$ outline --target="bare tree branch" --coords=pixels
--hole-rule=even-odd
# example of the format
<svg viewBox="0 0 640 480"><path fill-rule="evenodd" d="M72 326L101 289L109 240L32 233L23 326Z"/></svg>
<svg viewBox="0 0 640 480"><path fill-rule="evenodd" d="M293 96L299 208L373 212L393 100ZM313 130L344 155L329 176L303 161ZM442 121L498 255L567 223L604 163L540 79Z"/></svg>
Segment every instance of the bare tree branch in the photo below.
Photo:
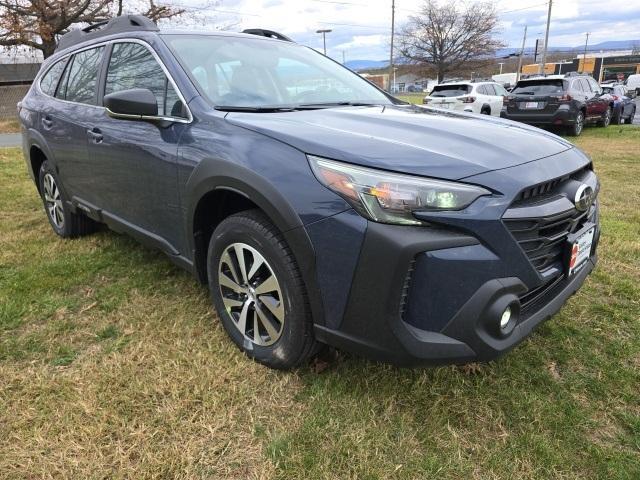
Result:
<svg viewBox="0 0 640 480"><path fill-rule="evenodd" d="M160 5L153 0L130 0L126 2L122 0L0 0L0 47L13 47L23 45L42 51L45 58L51 55L55 50L57 37L65 33L75 24L90 24L105 20L126 13L141 13L156 21L170 19L185 13L185 9L172 7L164 4Z"/></svg>
<svg viewBox="0 0 640 480"><path fill-rule="evenodd" d="M495 38L499 23L494 4L483 1L475 2L455 0L440 4L434 0L425 0L419 14L411 17L400 33L400 54L413 63L432 66L437 73L438 81L442 81L445 75L470 64L479 65L490 61L496 50L505 45Z"/></svg>

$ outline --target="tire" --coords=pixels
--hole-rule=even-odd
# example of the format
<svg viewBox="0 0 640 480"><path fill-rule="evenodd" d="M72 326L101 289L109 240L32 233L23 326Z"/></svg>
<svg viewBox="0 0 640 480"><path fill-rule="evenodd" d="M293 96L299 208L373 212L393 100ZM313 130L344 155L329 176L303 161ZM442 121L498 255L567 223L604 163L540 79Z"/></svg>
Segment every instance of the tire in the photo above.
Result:
<svg viewBox="0 0 640 480"><path fill-rule="evenodd" d="M567 134L570 136L578 136L581 134L584 127L584 113L581 111L579 111L576 116L574 123L567 128Z"/></svg>
<svg viewBox="0 0 640 480"><path fill-rule="evenodd" d="M481 114L488 115L492 114L491 113L491 109L486 107L481 110Z"/></svg>
<svg viewBox="0 0 640 480"><path fill-rule="evenodd" d="M225 330L232 340L246 355L260 363L275 369L290 369L303 365L317 350L319 345L314 338L312 328L313 324L305 286L293 255L282 234L263 213L257 210L249 210L229 216L218 225L210 239L207 260L207 267L211 297ZM256 261L261 266L254 272ZM245 265L243 269L240 257Z"/></svg>
<svg viewBox="0 0 640 480"><path fill-rule="evenodd" d="M57 235L64 238L74 238L84 236L94 232L97 226L95 222L80 212L75 213L70 210L68 200L62 190L59 189L60 182L55 171L48 161L44 161L40 169L38 179L40 193L48 220L52 228Z"/></svg>
<svg viewBox="0 0 640 480"><path fill-rule="evenodd" d="M636 110L636 108L634 107L628 118L625 121L623 118L623 122L627 124L632 124L635 116Z"/></svg>
<svg viewBox="0 0 640 480"><path fill-rule="evenodd" d="M603 117L596 124L600 127L608 127L611 122L612 112L611 106L610 108L609 106L603 115Z"/></svg>
<svg viewBox="0 0 640 480"><path fill-rule="evenodd" d="M615 112L611 119L611 123L617 125L622 124L624 121L622 115L622 108L619 108L616 114Z"/></svg>

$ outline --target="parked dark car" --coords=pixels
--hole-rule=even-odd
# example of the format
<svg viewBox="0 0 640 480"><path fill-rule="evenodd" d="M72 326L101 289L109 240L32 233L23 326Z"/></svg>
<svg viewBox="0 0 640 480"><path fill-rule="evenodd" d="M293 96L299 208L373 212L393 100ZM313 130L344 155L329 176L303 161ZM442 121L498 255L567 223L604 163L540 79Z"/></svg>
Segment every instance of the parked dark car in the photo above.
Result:
<svg viewBox="0 0 640 480"><path fill-rule="evenodd" d="M518 344L537 325L556 313L594 268L599 235L597 194L600 187L590 159L573 145L552 134L514 122L415 106L400 102L327 57L272 32L263 36L234 33L162 33L145 17L122 16L101 27L66 34L54 55L48 59L20 107L25 160L42 198L52 229L63 238L90 234L99 222L160 249L210 288L213 303L229 336L248 356L277 369L298 366L326 344L399 364L468 362L493 359Z"/></svg>
<svg viewBox="0 0 640 480"><path fill-rule="evenodd" d="M592 77L587 75L556 75L519 80L506 99L500 117L542 127L563 127L569 135L576 136L580 135L585 124L592 123L605 127L609 125L612 115L612 111L608 98L602 98L602 89Z"/></svg>
<svg viewBox="0 0 640 480"><path fill-rule="evenodd" d="M603 91L603 95L608 95L610 98L610 105L612 112L611 123L616 124L627 123L631 124L635 115L636 109L636 103L628 94L626 88L622 85L600 85Z"/></svg>

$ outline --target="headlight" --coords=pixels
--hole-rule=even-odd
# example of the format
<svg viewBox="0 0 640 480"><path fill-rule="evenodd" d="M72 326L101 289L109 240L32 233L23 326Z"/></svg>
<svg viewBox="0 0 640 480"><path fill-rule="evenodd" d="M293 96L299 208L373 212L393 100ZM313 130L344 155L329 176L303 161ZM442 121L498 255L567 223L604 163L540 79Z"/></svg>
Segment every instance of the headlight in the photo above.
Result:
<svg viewBox="0 0 640 480"><path fill-rule="evenodd" d="M364 217L382 223L417 225L423 223L412 215L414 211L436 211L464 209L479 197L492 194L488 190L472 185L393 173L380 170L362 167L309 155L308 158L314 174L321 183L344 198Z"/></svg>

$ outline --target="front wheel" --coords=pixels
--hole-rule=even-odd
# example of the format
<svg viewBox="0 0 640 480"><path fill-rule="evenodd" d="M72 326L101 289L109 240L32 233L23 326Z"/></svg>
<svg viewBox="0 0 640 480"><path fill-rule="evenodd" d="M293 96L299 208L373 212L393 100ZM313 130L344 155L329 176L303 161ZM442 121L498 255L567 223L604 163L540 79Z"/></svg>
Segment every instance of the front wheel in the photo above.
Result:
<svg viewBox="0 0 640 480"><path fill-rule="evenodd" d="M623 122L623 118L622 114L623 112L623 108L619 108L616 113L615 112L611 119L611 123L616 125L624 123Z"/></svg>
<svg viewBox="0 0 640 480"><path fill-rule="evenodd" d="M567 131L568 135L573 136L579 136L582 132L584 125L584 113L581 111L577 113L574 123L570 126L569 126Z"/></svg>
<svg viewBox="0 0 640 480"><path fill-rule="evenodd" d="M312 330L312 320L305 287L295 259L282 234L260 211L251 210L232 215L221 222L212 234L208 251L208 275L211 296L224 328L235 344L250 357L263 364L275 369L289 369L299 366L311 356L317 347Z"/></svg>
<svg viewBox="0 0 640 480"><path fill-rule="evenodd" d="M604 113L603 116L598 123L598 126L603 127L608 127L611 122L612 114L612 110L609 106Z"/></svg>
<svg viewBox="0 0 640 480"><path fill-rule="evenodd" d="M628 124L632 124L635 116L636 110L635 106L627 119L626 119L625 123Z"/></svg>

